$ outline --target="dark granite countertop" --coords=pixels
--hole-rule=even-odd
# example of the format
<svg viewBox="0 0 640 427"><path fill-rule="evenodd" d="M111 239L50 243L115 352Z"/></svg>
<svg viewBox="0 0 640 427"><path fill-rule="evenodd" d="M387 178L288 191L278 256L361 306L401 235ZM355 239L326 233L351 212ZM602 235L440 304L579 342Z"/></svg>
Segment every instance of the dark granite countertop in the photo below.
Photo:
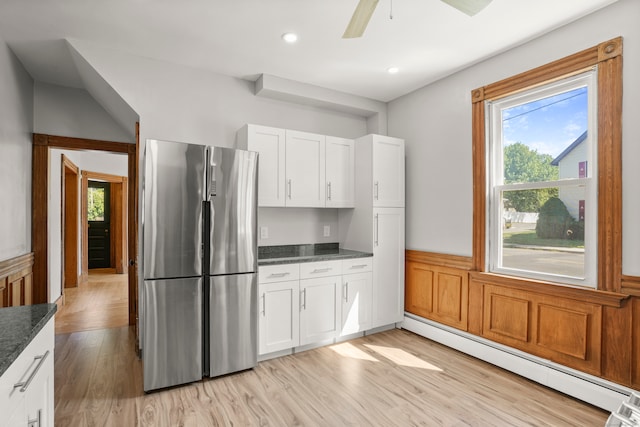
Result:
<svg viewBox="0 0 640 427"><path fill-rule="evenodd" d="M324 243L320 244L289 245L273 246L262 246L258 248L258 265L260 266L321 261L357 258L370 257L374 254L371 253L339 248L338 243Z"/></svg>
<svg viewBox="0 0 640 427"><path fill-rule="evenodd" d="M0 308L0 376L2 376L9 367L18 357L27 346L55 313L57 309L56 304L38 304L36 305L14 307Z"/></svg>

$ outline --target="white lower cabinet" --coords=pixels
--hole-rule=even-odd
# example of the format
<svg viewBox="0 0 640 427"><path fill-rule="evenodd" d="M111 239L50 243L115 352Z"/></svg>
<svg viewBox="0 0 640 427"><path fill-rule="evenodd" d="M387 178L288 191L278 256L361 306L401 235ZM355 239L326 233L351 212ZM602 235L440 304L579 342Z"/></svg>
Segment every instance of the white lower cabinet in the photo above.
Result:
<svg viewBox="0 0 640 427"><path fill-rule="evenodd" d="M300 345L304 345L329 339L335 338L338 334L338 330L340 311L340 291L342 287L342 276L330 276L310 279L304 279L300 281Z"/></svg>
<svg viewBox="0 0 640 427"><path fill-rule="evenodd" d="M0 425L9 427L26 426L40 427L53 426L54 418L53 360L54 356L54 320L52 317L43 328L9 367L0 378Z"/></svg>
<svg viewBox="0 0 640 427"><path fill-rule="evenodd" d="M372 257L352 259L266 266L259 267L259 355L264 355L333 339L343 336L365 331L372 328Z"/></svg>
<svg viewBox="0 0 640 427"><path fill-rule="evenodd" d="M265 354L295 347L299 345L299 281L292 281L268 283L259 285L260 304L259 323L259 354Z"/></svg>

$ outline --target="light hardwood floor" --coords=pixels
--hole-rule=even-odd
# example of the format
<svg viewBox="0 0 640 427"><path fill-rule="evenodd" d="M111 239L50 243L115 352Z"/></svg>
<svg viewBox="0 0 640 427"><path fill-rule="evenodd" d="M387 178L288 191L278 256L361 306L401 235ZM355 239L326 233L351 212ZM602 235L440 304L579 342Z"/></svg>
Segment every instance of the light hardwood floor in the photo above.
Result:
<svg viewBox="0 0 640 427"><path fill-rule="evenodd" d="M130 326L57 335L55 351L55 426L385 426L604 426L608 413L495 367L403 330L393 330L260 363L254 370L146 394L142 390L141 362L135 356L133 330Z"/></svg>
<svg viewBox="0 0 640 427"><path fill-rule="evenodd" d="M77 287L65 289L65 305L56 313L55 326L56 334L117 327L128 325L128 286L126 274L116 274L114 269L93 269L89 271L88 282Z"/></svg>

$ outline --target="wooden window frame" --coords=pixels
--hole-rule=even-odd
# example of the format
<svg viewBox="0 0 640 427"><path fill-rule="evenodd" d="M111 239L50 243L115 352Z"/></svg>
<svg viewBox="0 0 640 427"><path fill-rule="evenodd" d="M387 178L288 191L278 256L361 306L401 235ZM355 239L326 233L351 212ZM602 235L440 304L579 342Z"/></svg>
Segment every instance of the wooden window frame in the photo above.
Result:
<svg viewBox="0 0 640 427"><path fill-rule="evenodd" d="M487 228L486 224L487 184L485 102L499 99L515 93L583 72L594 66L598 66L597 130L598 188L597 289L602 291L621 292L622 288L622 104L622 38L618 37L572 55L492 84L475 89L471 92L472 112L473 177L473 251L472 262L474 271L486 272L486 250Z"/></svg>

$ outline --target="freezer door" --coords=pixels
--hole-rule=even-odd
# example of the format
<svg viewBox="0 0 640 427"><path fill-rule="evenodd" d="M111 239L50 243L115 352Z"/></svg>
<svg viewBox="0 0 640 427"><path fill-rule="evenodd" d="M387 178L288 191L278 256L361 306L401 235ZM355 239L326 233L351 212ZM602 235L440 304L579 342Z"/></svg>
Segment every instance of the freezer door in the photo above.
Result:
<svg viewBox="0 0 640 427"><path fill-rule="evenodd" d="M202 261L203 223L202 216L205 182L205 146L153 140L147 140L145 155L145 170L143 186L144 197L143 214L143 273L145 279L188 277L203 275Z"/></svg>
<svg viewBox="0 0 640 427"><path fill-rule="evenodd" d="M143 379L145 391L201 380L203 371L202 354L202 284L203 278L188 278L186 279L158 280L143 281L143 302L144 306L143 317Z"/></svg>
<svg viewBox="0 0 640 427"><path fill-rule="evenodd" d="M210 281L209 304L210 308L209 339L209 375L212 377L251 368L257 364L257 306L258 294L256 273L225 276L212 276Z"/></svg>
<svg viewBox="0 0 640 427"><path fill-rule="evenodd" d="M209 147L208 187L210 231L210 257L209 274L217 275L252 272L257 272L257 153L247 151L216 147Z"/></svg>

